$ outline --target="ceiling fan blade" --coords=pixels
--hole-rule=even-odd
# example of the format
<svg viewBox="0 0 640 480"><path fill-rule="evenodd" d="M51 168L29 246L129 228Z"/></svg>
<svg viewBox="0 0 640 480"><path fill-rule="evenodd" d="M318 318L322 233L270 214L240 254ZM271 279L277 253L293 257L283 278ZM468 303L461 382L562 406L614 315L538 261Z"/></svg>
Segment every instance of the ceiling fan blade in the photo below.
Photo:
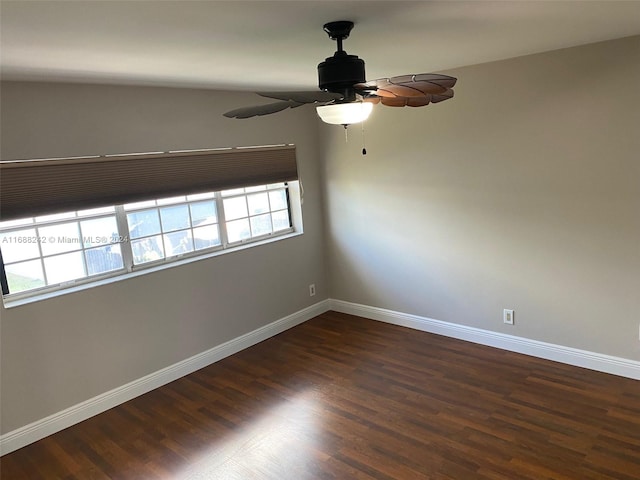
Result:
<svg viewBox="0 0 640 480"><path fill-rule="evenodd" d="M427 95L420 97L381 97L381 103L386 106L398 107L402 107L406 106L415 107L425 106L429 104L431 100L431 95Z"/></svg>
<svg viewBox="0 0 640 480"><path fill-rule="evenodd" d="M256 92L260 95L264 97L277 99L287 101L292 101L300 103L308 103L327 102L344 98L342 94L319 90L314 91L287 91L265 92Z"/></svg>
<svg viewBox="0 0 640 480"><path fill-rule="evenodd" d="M402 85L387 85L379 88L375 92L375 94L382 97L421 97L429 94L428 92L424 92L416 88L406 86Z"/></svg>
<svg viewBox="0 0 640 480"><path fill-rule="evenodd" d="M303 103L290 101L282 101L263 105L259 105L241 108L230 111L223 114L225 117L243 119L275 113L283 110L287 108L295 108L304 104Z"/></svg>
<svg viewBox="0 0 640 480"><path fill-rule="evenodd" d="M457 79L449 76L437 74L417 74L413 75L405 75L388 78L379 79L363 83L356 84L354 87L359 90L374 90L376 95L384 97L417 97L432 94L441 94L455 85Z"/></svg>
<svg viewBox="0 0 640 480"><path fill-rule="evenodd" d="M431 96L431 99L432 103L438 103L451 98L454 96L454 91L451 89L447 89L446 91L441 94L435 94Z"/></svg>
<svg viewBox="0 0 640 480"><path fill-rule="evenodd" d="M414 107L426 106L430 103L438 103L454 97L454 92L451 88L440 94L426 94L421 97L384 97L386 96L379 97L382 104L386 106L399 107L409 106ZM369 98L375 98L374 96Z"/></svg>
<svg viewBox="0 0 640 480"><path fill-rule="evenodd" d="M438 74L417 74L413 76L415 82L426 82L438 85L445 88L453 88L458 80L454 77Z"/></svg>

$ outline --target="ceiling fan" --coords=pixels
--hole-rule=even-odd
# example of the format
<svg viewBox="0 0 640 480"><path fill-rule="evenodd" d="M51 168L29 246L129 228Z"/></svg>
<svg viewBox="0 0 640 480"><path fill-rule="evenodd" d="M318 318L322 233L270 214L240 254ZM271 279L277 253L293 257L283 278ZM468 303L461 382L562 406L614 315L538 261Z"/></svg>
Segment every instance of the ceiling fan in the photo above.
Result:
<svg viewBox="0 0 640 480"><path fill-rule="evenodd" d="M317 66L320 90L307 91L255 92L262 96L279 100L278 102L241 108L224 113L225 117L242 119L275 113L288 108L295 108L305 104L315 104L320 117L325 123L345 125L362 122L368 118L375 103L393 107L419 107L453 98L454 93L452 89L456 82L456 78L438 74L419 74L405 75L366 81L364 61L357 56L348 54L343 49L342 43L349 35L354 25L352 21L336 21L323 25L324 30L332 40L337 40L337 49L333 56L326 59Z"/></svg>

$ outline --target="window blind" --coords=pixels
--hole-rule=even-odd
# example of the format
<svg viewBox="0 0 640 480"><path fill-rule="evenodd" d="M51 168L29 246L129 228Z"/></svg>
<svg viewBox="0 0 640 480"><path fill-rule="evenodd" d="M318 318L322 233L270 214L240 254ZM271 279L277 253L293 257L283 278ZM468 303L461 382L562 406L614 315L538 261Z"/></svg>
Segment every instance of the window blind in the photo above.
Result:
<svg viewBox="0 0 640 480"><path fill-rule="evenodd" d="M33 216L128 203L151 199L298 180L295 145L263 147L243 147L224 149L145 154L113 155L109 156L8 161L0 161L0 220L9 220Z"/></svg>

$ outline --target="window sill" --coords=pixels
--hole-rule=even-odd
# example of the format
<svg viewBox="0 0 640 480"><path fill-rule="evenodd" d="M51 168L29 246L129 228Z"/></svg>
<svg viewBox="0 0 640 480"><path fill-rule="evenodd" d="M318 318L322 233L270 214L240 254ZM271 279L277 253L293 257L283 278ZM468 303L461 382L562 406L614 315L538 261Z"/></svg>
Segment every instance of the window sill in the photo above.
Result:
<svg viewBox="0 0 640 480"><path fill-rule="evenodd" d="M205 260L251 248L296 237L303 235L303 232L293 232L284 234L258 241L250 242L219 250L203 255L194 256L173 260L169 262L138 269L131 272L120 274L90 282L75 285L64 289L30 295L26 297L4 299L4 308L9 309L69 294L74 293L144 275Z"/></svg>

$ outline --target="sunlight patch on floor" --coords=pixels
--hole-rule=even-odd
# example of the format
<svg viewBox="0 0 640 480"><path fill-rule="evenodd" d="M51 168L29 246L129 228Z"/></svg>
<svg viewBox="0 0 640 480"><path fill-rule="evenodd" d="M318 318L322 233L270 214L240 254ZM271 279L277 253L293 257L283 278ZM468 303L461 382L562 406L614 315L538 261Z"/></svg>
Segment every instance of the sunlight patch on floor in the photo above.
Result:
<svg viewBox="0 0 640 480"><path fill-rule="evenodd" d="M260 419L233 435L221 446L217 446L202 454L202 458L189 466L176 477L180 480L220 479L229 480L240 480L274 478L293 478L300 479L308 477L314 463L322 460L323 454L314 448L318 441L317 436L320 405L318 393L313 391L306 391L266 411Z"/></svg>

